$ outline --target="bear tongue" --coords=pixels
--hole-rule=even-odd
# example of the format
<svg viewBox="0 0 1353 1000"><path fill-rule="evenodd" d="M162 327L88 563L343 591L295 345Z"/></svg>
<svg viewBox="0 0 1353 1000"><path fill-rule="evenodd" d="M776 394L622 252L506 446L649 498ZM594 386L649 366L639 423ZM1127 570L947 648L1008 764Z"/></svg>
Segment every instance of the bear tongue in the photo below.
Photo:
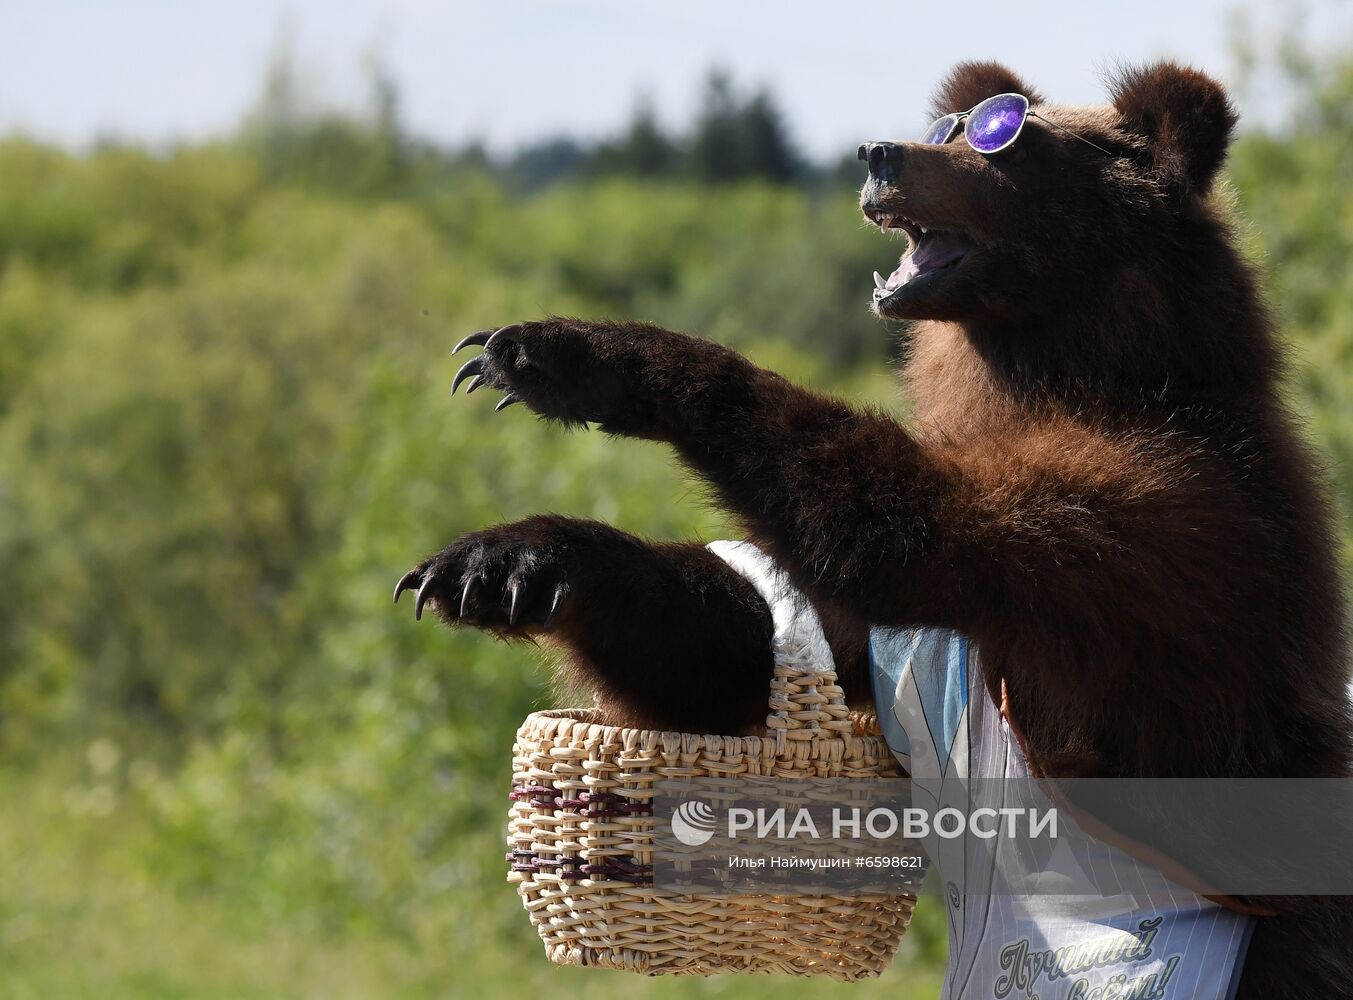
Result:
<svg viewBox="0 0 1353 1000"><path fill-rule="evenodd" d="M957 232L932 231L922 236L910 252L902 258L898 268L887 278L886 287L892 289L899 287L916 276L957 261L972 247L971 241Z"/></svg>
<svg viewBox="0 0 1353 1000"><path fill-rule="evenodd" d="M890 274L879 294L892 291L903 285L918 273L913 254L909 253L901 259L898 269Z"/></svg>

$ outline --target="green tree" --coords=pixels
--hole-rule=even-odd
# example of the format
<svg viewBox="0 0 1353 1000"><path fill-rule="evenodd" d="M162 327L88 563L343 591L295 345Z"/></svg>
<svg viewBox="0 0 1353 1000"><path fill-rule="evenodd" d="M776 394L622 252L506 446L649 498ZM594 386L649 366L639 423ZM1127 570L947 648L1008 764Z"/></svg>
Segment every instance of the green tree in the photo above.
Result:
<svg viewBox="0 0 1353 1000"><path fill-rule="evenodd" d="M745 170L748 174L784 183L794 181L800 176L802 169L799 155L792 143L780 112L775 106L768 92L763 90L756 93L742 108L740 129L746 162Z"/></svg>
<svg viewBox="0 0 1353 1000"><path fill-rule="evenodd" d="M802 174L802 161L791 140L782 118L768 92L761 90L745 100L739 98L727 73L716 69L707 78L702 102L688 144L688 160L692 174L702 181L715 183L754 178L786 183L797 178Z"/></svg>
<svg viewBox="0 0 1353 1000"><path fill-rule="evenodd" d="M687 155L691 173L699 180L717 183L739 179L746 174L745 147L740 128L740 117L730 78L726 72L715 69L708 76L702 101L689 142Z"/></svg>
<svg viewBox="0 0 1353 1000"><path fill-rule="evenodd" d="M637 105L628 126L617 142L614 151L614 171L640 177L654 177L673 174L677 149L661 128L650 100L644 98Z"/></svg>

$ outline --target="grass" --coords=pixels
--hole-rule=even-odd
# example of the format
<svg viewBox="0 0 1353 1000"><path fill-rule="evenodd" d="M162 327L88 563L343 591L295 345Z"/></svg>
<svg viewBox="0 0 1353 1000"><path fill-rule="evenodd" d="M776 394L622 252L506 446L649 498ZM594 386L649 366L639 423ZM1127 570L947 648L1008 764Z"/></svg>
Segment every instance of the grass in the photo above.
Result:
<svg viewBox="0 0 1353 1000"><path fill-rule="evenodd" d="M399 928L364 919L339 924L314 908L280 913L272 902L254 899L231 885L228 872L207 888L176 885L153 860L170 846L132 795L110 787L66 783L49 773L18 775L0 775L0 998L196 998L533 997L582 994L597 1000L626 997L885 997L895 1000L936 996L940 977L933 961L915 957L923 950L933 953L936 921L924 918L915 939L904 941L902 955L880 980L859 985L768 977L645 979L622 973L551 967L508 885L486 899L449 890L440 906L409 915Z"/></svg>

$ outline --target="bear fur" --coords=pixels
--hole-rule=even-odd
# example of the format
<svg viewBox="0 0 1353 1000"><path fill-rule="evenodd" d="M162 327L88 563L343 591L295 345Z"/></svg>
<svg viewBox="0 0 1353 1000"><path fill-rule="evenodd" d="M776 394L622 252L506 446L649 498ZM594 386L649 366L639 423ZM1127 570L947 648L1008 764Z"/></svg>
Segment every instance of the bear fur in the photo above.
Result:
<svg viewBox="0 0 1353 1000"><path fill-rule="evenodd" d="M719 345L645 325L552 318L466 338L485 348L464 373L510 394L545 419L668 443L821 609L846 691L867 693L869 626L947 626L972 637L994 697L1003 680L1035 770L1051 776L1346 777L1353 763L1343 600L1329 499L1281 395L1282 361L1270 314L1214 188L1237 119L1223 88L1203 74L1168 62L1120 74L1104 107L1051 105L1006 68L989 62L958 65L936 92L934 114L962 111L999 92L1025 93L1036 112L1010 150L984 157L958 136L946 144L870 143L860 149L871 170L860 203L870 221L907 230L911 250L874 306L883 317L911 321L903 378L912 409L906 422L795 386ZM654 544L593 522L546 515L464 536L400 580L447 623L557 641L614 721L650 727L733 733L755 731L765 715L771 618L751 586L697 543ZM1254 932L1241 997L1345 997L1353 987L1353 918L1343 898L1277 898ZM957 262L918 271L916 246L929 240Z"/></svg>

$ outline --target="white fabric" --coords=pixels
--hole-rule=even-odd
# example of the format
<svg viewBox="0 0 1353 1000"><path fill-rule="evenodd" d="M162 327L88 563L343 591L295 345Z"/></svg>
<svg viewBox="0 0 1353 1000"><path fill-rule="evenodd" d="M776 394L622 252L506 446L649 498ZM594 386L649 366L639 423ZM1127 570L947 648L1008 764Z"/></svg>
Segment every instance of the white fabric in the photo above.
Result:
<svg viewBox="0 0 1353 1000"><path fill-rule="evenodd" d="M806 661L817 669L834 671L834 660L815 609L771 558L754 545L744 541L713 541L706 547L753 584L769 606L774 624L774 644L776 657L800 663Z"/></svg>

